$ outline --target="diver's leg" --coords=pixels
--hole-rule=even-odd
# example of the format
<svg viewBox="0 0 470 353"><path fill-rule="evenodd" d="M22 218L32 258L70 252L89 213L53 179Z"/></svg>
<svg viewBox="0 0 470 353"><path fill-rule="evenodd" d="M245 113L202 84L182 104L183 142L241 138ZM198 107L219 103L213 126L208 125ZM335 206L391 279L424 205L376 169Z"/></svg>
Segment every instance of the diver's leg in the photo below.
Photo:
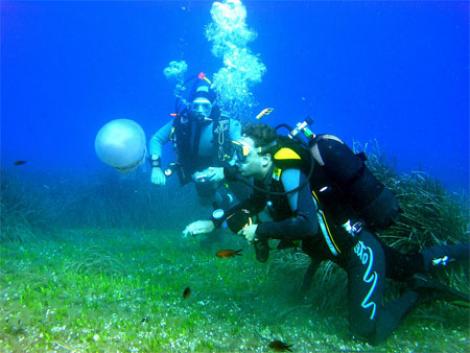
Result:
<svg viewBox="0 0 470 353"><path fill-rule="evenodd" d="M377 319L377 323L375 335L371 343L374 344L379 344L385 341L399 325L406 315L413 309L414 309L419 302L419 294L412 290L405 290L400 297L388 303L381 309L380 314Z"/></svg>
<svg viewBox="0 0 470 353"><path fill-rule="evenodd" d="M255 252L256 259L260 262L265 263L269 258L271 247L270 249L269 243L267 239L262 239L254 242L253 244ZM264 210L258 214L256 223L260 223L272 221L272 219L268 212ZM279 244L282 244L282 239L281 241Z"/></svg>
<svg viewBox="0 0 470 353"><path fill-rule="evenodd" d="M422 255L419 253L415 253L405 254L400 252L396 249L386 245L382 244L384 252L386 264L386 277L394 280L403 282L407 281L416 273L421 273L425 272L424 264Z"/></svg>
<svg viewBox="0 0 470 353"><path fill-rule="evenodd" d="M437 300L444 300L459 305L470 306L470 296L452 288L438 280L433 278L430 273L436 270L443 269L452 264L457 263L463 264L468 266L470 252L468 243L463 243L454 245L438 245L424 249L421 253L411 254L403 254L392 248L384 246L384 250L387 258L387 277L400 281L406 281L410 289L418 293L420 298L420 302L427 302Z"/></svg>
<svg viewBox="0 0 470 353"><path fill-rule="evenodd" d="M300 290L301 294L305 295L312 285L313 279L319 267L322 262L329 259L325 254L326 251L328 251L325 247L321 238L311 239L302 241L301 246L302 251L310 257L310 263L304 275L302 284Z"/></svg>
<svg viewBox="0 0 470 353"><path fill-rule="evenodd" d="M452 264L462 264L468 266L470 257L470 243L462 243L453 245L437 245L423 249L420 253L404 254L393 248L383 245L386 258L387 277L399 281L407 281L417 273L428 273L436 270L443 269Z"/></svg>
<svg viewBox="0 0 470 353"><path fill-rule="evenodd" d="M385 266L382 260L383 256L382 248L363 235L367 231L363 230L358 236L361 236L358 241L349 252L345 270L346 269L348 276L348 292L349 320L351 333L355 336L371 341L374 339L376 330L377 318L381 314L381 306L383 295Z"/></svg>
<svg viewBox="0 0 470 353"><path fill-rule="evenodd" d="M427 274L417 273L408 281L409 288L418 293L420 302L429 302L439 300L444 300L455 305L470 307L470 295L459 291L433 278Z"/></svg>
<svg viewBox="0 0 470 353"><path fill-rule="evenodd" d="M364 338L372 344L382 343L398 326L407 313L418 303L418 294L410 290L406 292L399 298L382 306L386 271L384 251L380 242L368 230L363 230L358 236L358 241L350 253L346 268L348 275L348 292L350 312L349 320L352 333L357 336Z"/></svg>
<svg viewBox="0 0 470 353"><path fill-rule="evenodd" d="M258 240L254 242L253 243L256 259L260 262L264 263L268 260L270 251L269 244L267 239L261 239L263 240Z"/></svg>
<svg viewBox="0 0 470 353"><path fill-rule="evenodd" d="M300 290L301 295L305 295L310 288L312 284L314 276L318 269L320 264L321 264L322 260L321 258L317 257L314 258L310 257L310 261L311 261L305 273L304 274L303 281Z"/></svg>
<svg viewBox="0 0 470 353"><path fill-rule="evenodd" d="M424 264L424 271L427 272L443 268L451 264L456 263L462 263L468 265L470 257L470 243L458 243L460 244L448 245L436 245L425 249L420 252L422 256Z"/></svg>

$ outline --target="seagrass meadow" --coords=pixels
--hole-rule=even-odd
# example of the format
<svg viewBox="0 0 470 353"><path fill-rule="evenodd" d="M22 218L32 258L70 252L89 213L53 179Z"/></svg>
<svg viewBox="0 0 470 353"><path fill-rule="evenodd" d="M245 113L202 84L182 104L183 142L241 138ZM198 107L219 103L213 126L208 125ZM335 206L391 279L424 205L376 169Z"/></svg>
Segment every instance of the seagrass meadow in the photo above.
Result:
<svg viewBox="0 0 470 353"><path fill-rule="evenodd" d="M464 246L437 247L470 242L470 65L470 0L399 1L189 0L92 1L0 0L0 353L198 353L311 352L470 353L470 265L452 261L463 253ZM416 253L430 247L423 258L399 255L387 248L383 253L371 235L363 233L357 247L343 251L348 239L317 234L320 245L337 245L351 277L331 261L322 262L307 292L304 277L312 262L296 245L280 250L278 241L271 241L267 262L257 261L253 244L223 228L221 234L182 237L198 228L215 211L206 203L227 204L231 197L222 192L209 201L213 181L222 177L221 169L202 170L226 163L246 163L247 173L261 178L270 153L276 167L310 170L324 205L325 220L318 228L332 230L330 216L337 215L329 181L344 189L344 209L364 206L385 216L391 197L376 203L374 181L361 169L353 173L354 162L337 138L360 155L375 176L394 192L403 212L392 226L375 234L386 244L404 253ZM388 334L398 316L417 300L421 301L384 343L374 346L351 335L350 323L357 333L370 334L360 305L379 321L376 340ZM269 131L261 128L259 139L240 139L248 123L265 123L287 138L275 144ZM372 296L382 290L383 267L388 275L403 278L404 283L385 280L385 300L405 299L388 307L384 316L377 309L381 303ZM281 151L288 136L309 142L309 151ZM289 212L290 203L271 198L266 206ZM294 185L275 171L273 189ZM289 201L299 201L298 216L309 201L290 192ZM363 293L349 293L357 304L349 317L348 287ZM324 173L307 167L307 159L325 165ZM319 137L332 134L324 155ZM344 227L359 232L362 224L342 221ZM294 221L285 228L304 230L307 223ZM304 248L314 257L317 243L313 241ZM411 271L427 270L431 261L433 272L408 276ZM307 210L310 222L316 214L311 203ZM253 236L254 226L243 230L248 239ZM239 212L231 221L243 219ZM258 249L267 250L262 241Z"/></svg>
<svg viewBox="0 0 470 353"><path fill-rule="evenodd" d="M299 294L299 288L309 259L297 249L273 250L268 263L256 262L253 248L240 238L226 231L222 240L209 247L201 245L201 237L183 239L180 232L188 222L207 216L208 211L197 205L191 186L181 189L171 184L165 189L150 188L145 175L124 179L110 175L93 176L88 180L75 181L72 176L53 179L47 175L19 175L11 172L2 177L0 265L0 352L270 352L269 343L276 339L289 344L294 352L468 352L470 345L470 310L442 302L423 304L416 309L384 344L375 347L353 339L348 332L346 290L346 274L331 263L324 263L315 276L312 288L305 296ZM444 241L454 242L468 239L469 214L464 197L449 193L436 181L422 173L399 175L386 166L378 154L369 153L369 166L397 195L405 212L399 223L380 235L386 242L404 251L413 250ZM470 289L468 268L455 267L439 275L441 280L467 293ZM242 249L242 256L219 258L214 255L218 249ZM389 282L390 299L400 291L402 285Z"/></svg>

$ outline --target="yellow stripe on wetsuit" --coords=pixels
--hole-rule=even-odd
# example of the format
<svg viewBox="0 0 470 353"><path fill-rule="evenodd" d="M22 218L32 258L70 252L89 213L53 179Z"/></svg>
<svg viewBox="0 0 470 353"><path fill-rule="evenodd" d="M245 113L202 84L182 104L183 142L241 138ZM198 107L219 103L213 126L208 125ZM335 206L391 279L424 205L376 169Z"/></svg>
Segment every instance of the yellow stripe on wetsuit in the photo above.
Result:
<svg viewBox="0 0 470 353"><path fill-rule="evenodd" d="M319 200L317 196L314 191L312 191L312 195L316 204L318 209L317 214L317 216L321 230L327 245L329 249L333 255L338 256L341 252L340 248L339 248L334 239L327 222L325 215L323 211L319 209L318 204Z"/></svg>

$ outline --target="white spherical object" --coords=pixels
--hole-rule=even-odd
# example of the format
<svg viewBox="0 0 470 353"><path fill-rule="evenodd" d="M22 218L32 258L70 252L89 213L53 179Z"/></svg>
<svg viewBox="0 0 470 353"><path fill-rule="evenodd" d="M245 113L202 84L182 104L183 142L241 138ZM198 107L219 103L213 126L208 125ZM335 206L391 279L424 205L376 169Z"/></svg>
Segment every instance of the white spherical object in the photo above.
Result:
<svg viewBox="0 0 470 353"><path fill-rule="evenodd" d="M132 170L139 166L144 161L146 154L146 139L145 134L141 126L133 120L127 119L115 119L104 125L97 133L95 141L95 150L98 157L101 161L123 172L127 172Z"/></svg>

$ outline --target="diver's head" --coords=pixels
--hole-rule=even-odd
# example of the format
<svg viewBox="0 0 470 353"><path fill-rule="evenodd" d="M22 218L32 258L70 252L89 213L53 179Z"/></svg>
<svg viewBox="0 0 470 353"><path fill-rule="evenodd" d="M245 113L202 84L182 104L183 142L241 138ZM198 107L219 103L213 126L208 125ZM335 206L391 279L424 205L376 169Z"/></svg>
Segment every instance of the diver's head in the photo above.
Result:
<svg viewBox="0 0 470 353"><path fill-rule="evenodd" d="M265 124L247 124L243 129L243 136L239 139L233 142L235 147L236 161L240 174L245 177L253 177L258 180L263 179L270 170L272 166L272 155L277 147L277 135L275 130L271 127Z"/></svg>
<svg viewBox="0 0 470 353"><path fill-rule="evenodd" d="M192 116L200 120L204 120L208 119L211 115L215 98L214 92L212 91L208 82L201 79L197 81L190 98L191 102L190 109Z"/></svg>
<svg viewBox="0 0 470 353"><path fill-rule="evenodd" d="M207 98L201 97L196 97L191 103L190 110L193 117L199 120L204 120L209 118L212 112L212 108L213 108L212 104Z"/></svg>
<svg viewBox="0 0 470 353"><path fill-rule="evenodd" d="M139 124L132 120L126 119L115 119L104 125L97 133L95 141L95 151L100 160L121 172L129 172L135 169L145 160L146 152L146 139L144 131Z"/></svg>

